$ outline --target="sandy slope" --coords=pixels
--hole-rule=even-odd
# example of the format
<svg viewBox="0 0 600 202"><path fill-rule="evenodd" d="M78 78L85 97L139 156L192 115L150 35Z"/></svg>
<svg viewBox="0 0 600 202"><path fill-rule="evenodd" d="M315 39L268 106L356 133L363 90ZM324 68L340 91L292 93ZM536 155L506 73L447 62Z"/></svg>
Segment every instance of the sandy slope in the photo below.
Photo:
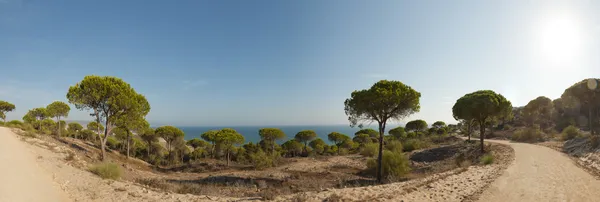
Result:
<svg viewBox="0 0 600 202"><path fill-rule="evenodd" d="M514 148L516 158L514 162L480 197L480 201L492 202L497 201L562 201L600 201L600 181L596 179L591 175L575 165L575 163L564 154L543 146L521 143L510 143L506 141L492 141L510 145Z"/></svg>
<svg viewBox="0 0 600 202"><path fill-rule="evenodd" d="M53 181L53 176L38 165L36 161L36 157L8 128L0 127L0 202L19 201L71 201L56 182Z"/></svg>

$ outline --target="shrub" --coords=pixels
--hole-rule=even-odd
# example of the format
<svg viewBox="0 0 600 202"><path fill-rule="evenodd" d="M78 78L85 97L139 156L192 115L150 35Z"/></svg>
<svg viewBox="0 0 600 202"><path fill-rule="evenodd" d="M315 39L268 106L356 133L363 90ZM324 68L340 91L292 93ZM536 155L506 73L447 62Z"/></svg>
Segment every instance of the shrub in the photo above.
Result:
<svg viewBox="0 0 600 202"><path fill-rule="evenodd" d="M350 152L351 151L346 148L339 148L338 151L338 155L346 155L350 153Z"/></svg>
<svg viewBox="0 0 600 202"><path fill-rule="evenodd" d="M91 167L90 170L93 173L99 176L104 179L111 179L115 180L119 179L122 173L122 171L118 164L112 163L100 163Z"/></svg>
<svg viewBox="0 0 600 202"><path fill-rule="evenodd" d="M107 140L106 144L108 148L115 150L117 150L119 145L119 141L115 138L111 136L110 135L107 139Z"/></svg>
<svg viewBox="0 0 600 202"><path fill-rule="evenodd" d="M542 139L542 132L538 127L534 127L532 128L522 129L515 132L513 134L510 139L514 141L525 142L534 142L541 141Z"/></svg>
<svg viewBox="0 0 600 202"><path fill-rule="evenodd" d="M366 143L362 148L360 152L361 155L367 157L373 157L377 155L379 147L379 144L375 143Z"/></svg>
<svg viewBox="0 0 600 202"><path fill-rule="evenodd" d="M494 158L493 155L489 154L486 154L482 156L480 160L482 164L487 165L492 164L494 162Z"/></svg>
<svg viewBox="0 0 600 202"><path fill-rule="evenodd" d="M403 148L404 152L411 152L411 151L420 149L424 147L424 142L418 139L409 139L403 143Z"/></svg>
<svg viewBox="0 0 600 202"><path fill-rule="evenodd" d="M259 149L258 151L249 155L250 157L251 162L255 169L257 169L261 170L272 166L273 164L273 159L264 152L263 151Z"/></svg>
<svg viewBox="0 0 600 202"><path fill-rule="evenodd" d="M403 151L403 146L401 142L399 141L389 141L385 146L386 149L395 153L402 153Z"/></svg>
<svg viewBox="0 0 600 202"><path fill-rule="evenodd" d="M382 176L389 179L393 179L404 176L406 174L410 171L409 161L405 155L401 153L396 153L386 150L383 152L382 167ZM367 173L375 175L377 171L377 159L372 158L367 161Z"/></svg>
<svg viewBox="0 0 600 202"><path fill-rule="evenodd" d="M579 129L576 127L572 125L569 126L563 129L562 134L562 140L566 141L574 138L580 136Z"/></svg>

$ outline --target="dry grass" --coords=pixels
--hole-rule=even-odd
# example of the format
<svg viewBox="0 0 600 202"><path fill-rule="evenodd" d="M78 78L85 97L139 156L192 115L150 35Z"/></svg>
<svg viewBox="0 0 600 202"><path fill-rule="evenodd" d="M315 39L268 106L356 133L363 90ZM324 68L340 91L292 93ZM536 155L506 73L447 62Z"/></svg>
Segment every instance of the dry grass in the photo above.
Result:
<svg viewBox="0 0 600 202"><path fill-rule="evenodd" d="M99 176L104 179L111 179L116 180L120 178L122 174L122 170L121 170L120 166L114 163L100 163L91 167L90 170L93 173Z"/></svg>

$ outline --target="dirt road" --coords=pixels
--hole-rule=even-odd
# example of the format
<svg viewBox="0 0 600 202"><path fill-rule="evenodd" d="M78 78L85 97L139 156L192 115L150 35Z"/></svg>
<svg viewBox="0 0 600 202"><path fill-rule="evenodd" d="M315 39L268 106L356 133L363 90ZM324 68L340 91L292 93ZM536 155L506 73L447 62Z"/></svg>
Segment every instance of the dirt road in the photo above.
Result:
<svg viewBox="0 0 600 202"><path fill-rule="evenodd" d="M600 182L587 172L576 166L574 162L564 154L546 147L522 143L510 143L506 141L489 141L511 145L514 149L516 158L512 165L494 182L490 186L481 196L479 200L488 202L523 201L534 201L538 202L555 201L600 201Z"/></svg>
<svg viewBox="0 0 600 202"><path fill-rule="evenodd" d="M0 126L0 202L4 202L21 201L25 202L32 201L46 201L50 202L59 201L70 201L67 196L53 180L53 176L38 166L35 155L24 145L25 143L19 140L16 135L12 134L12 130Z"/></svg>

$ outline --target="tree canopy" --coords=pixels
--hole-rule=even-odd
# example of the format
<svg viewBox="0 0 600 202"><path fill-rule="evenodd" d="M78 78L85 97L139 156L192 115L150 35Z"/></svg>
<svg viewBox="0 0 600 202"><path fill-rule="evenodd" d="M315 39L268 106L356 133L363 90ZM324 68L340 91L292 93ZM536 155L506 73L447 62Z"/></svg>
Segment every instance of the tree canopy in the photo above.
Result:
<svg viewBox="0 0 600 202"><path fill-rule="evenodd" d="M597 112L600 110L600 89L598 85L600 83L600 79L596 78L589 78L576 83L570 87L565 90L561 96L562 102L561 104L566 108L570 108L577 112L581 115L587 117L588 126L590 130L591 134L596 134L596 130L594 126L594 120L598 121L596 117Z"/></svg>
<svg viewBox="0 0 600 202"><path fill-rule="evenodd" d="M551 124L552 119L552 114L554 110L552 100L544 96L540 96L535 99L530 101L527 105L525 105L522 112L525 119L530 126L534 124L540 125L544 128Z"/></svg>
<svg viewBox="0 0 600 202"><path fill-rule="evenodd" d="M61 117L68 117L68 116L70 109L69 105L63 102L59 101L55 101L46 107L47 113L49 117L54 117L56 118L59 125L58 124L57 132L58 136L60 136L61 128Z"/></svg>
<svg viewBox="0 0 600 202"><path fill-rule="evenodd" d="M436 129L445 128L447 126L445 122L441 121L437 121L433 123L432 126L432 127Z"/></svg>
<svg viewBox="0 0 600 202"><path fill-rule="evenodd" d="M215 141L216 139L217 144L221 145L226 149L227 159L227 165L229 165L230 157L230 152L234 144L235 145L243 144L245 141L244 137L235 130L230 128L224 128L217 132L215 136Z"/></svg>
<svg viewBox="0 0 600 202"><path fill-rule="evenodd" d="M399 140L406 139L406 132L404 127L399 126L397 127L392 129L387 132L395 138Z"/></svg>
<svg viewBox="0 0 600 202"><path fill-rule="evenodd" d="M362 129L356 132L355 135L362 134L366 134L370 136L370 137L377 138L379 137L379 132L376 130L369 128L364 128L366 129Z"/></svg>
<svg viewBox="0 0 600 202"><path fill-rule="evenodd" d="M86 126L87 129L93 131L102 131L104 130L104 126L103 125L93 121L94 122L89 122Z"/></svg>
<svg viewBox="0 0 600 202"><path fill-rule="evenodd" d="M409 131L416 131L423 132L427 130L428 126L427 122L423 120L418 119L420 120L416 120L410 121L405 125L405 129Z"/></svg>
<svg viewBox="0 0 600 202"><path fill-rule="evenodd" d="M35 108L30 110L24 115L23 120L27 123L37 123L38 128L36 129L42 129L42 125L41 121L47 118L48 116L48 114L46 108L42 108L44 107L40 108Z"/></svg>
<svg viewBox="0 0 600 202"><path fill-rule="evenodd" d="M0 100L0 118L2 118L5 124L6 122L6 113L9 112L13 111L15 109L15 105L11 103L4 101Z"/></svg>
<svg viewBox="0 0 600 202"><path fill-rule="evenodd" d="M462 119L465 120L473 120L479 123L480 131L481 151L484 151L484 143L486 123L496 118L504 116L512 110L512 104L505 97L490 90L482 90L464 95L463 97L459 98L453 107L453 116L458 120Z"/></svg>
<svg viewBox="0 0 600 202"><path fill-rule="evenodd" d="M201 140L197 138L193 138L193 139L187 141L186 144L194 148L195 149L202 147L205 147L209 145L209 143L203 140Z"/></svg>
<svg viewBox="0 0 600 202"><path fill-rule="evenodd" d="M345 141L350 139L350 137L344 134L337 132L333 132L329 134L328 135L328 140L332 142L334 142L334 144L338 145Z"/></svg>
<svg viewBox="0 0 600 202"><path fill-rule="evenodd" d="M172 144L176 139L180 137L184 137L184 132L178 128L173 126L162 126L155 129L155 134L159 137L163 138L166 142L168 151L171 152L172 150Z"/></svg>
<svg viewBox="0 0 600 202"><path fill-rule="evenodd" d="M295 139L299 142L305 143L304 144L306 149L308 142L314 139L317 135L315 131L311 130L304 130L299 132L295 135Z"/></svg>
<svg viewBox="0 0 600 202"><path fill-rule="evenodd" d="M367 134L357 134L353 139L353 141L358 143L362 145L369 143L372 143L372 138Z"/></svg>
<svg viewBox="0 0 600 202"><path fill-rule="evenodd" d="M67 129L70 135L75 136L80 135L78 134L83 128L84 127L80 124L76 122L72 122L68 124L68 128Z"/></svg>
<svg viewBox="0 0 600 202"><path fill-rule="evenodd" d="M288 152L286 153L293 155L291 156L296 156L297 154L302 152L303 148L303 145L295 139L292 139L287 141L282 144L282 148Z"/></svg>
<svg viewBox="0 0 600 202"><path fill-rule="evenodd" d="M278 140L282 139L286 137L286 135L281 129L277 128L263 128L259 129L259 134L262 140L263 140L271 144L271 153L274 153L275 149L275 141Z"/></svg>
<svg viewBox="0 0 600 202"><path fill-rule="evenodd" d="M377 180L382 183L382 170L381 166L383 149L383 138L386 125L389 120L395 120L399 121L407 116L419 111L420 107L419 101L421 94L415 90L399 81L380 80L368 89L358 90L351 93L351 97L345 100L345 113L348 117L351 126L355 126L367 122L375 121L378 123L379 135L379 146L378 165Z"/></svg>
<svg viewBox="0 0 600 202"><path fill-rule="evenodd" d="M141 96L127 83L119 78L108 76L97 76L93 75L89 76L85 76L83 80L69 88L67 95L68 101L80 110L88 110L92 111L91 115L96 118L97 123L104 122L105 129L104 132L104 136L101 142L102 158L103 160L105 156L105 147L107 139L111 131L115 126L115 122L128 114L133 106L139 104L138 99Z"/></svg>
<svg viewBox="0 0 600 202"><path fill-rule="evenodd" d="M139 132L138 133L138 134L143 141L147 143L148 146L147 151L147 155L149 158L151 151L152 147L152 143L158 142L158 137L155 133L155 130L149 127Z"/></svg>

